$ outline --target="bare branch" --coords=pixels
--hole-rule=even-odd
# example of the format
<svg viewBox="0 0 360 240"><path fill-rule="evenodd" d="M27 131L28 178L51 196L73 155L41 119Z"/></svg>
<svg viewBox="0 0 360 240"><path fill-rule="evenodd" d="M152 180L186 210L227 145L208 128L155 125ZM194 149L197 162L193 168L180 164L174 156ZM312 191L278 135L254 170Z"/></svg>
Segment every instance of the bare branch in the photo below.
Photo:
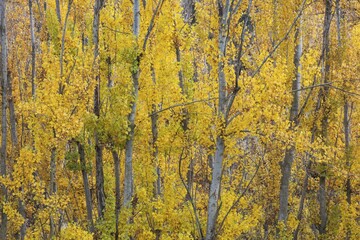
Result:
<svg viewBox="0 0 360 240"><path fill-rule="evenodd" d="M197 100L191 101L193 102L180 103L167 107L158 111L154 112L150 114L149 115L150 118L151 116L165 111L173 108L186 106L189 105L196 103L205 102L218 99L219 98L215 97L213 98L203 99Z"/></svg>
<svg viewBox="0 0 360 240"><path fill-rule="evenodd" d="M318 87L327 86L325 85L330 85L333 83L331 82L327 83L325 83L313 85L306 87L305 87L298 89L293 90L290 92L296 92L310 89Z"/></svg>

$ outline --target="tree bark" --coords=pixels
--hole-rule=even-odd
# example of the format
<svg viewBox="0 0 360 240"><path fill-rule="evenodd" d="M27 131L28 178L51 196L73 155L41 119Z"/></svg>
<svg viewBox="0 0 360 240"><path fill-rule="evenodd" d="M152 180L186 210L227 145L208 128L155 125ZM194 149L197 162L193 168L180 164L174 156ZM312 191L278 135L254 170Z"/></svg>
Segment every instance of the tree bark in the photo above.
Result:
<svg viewBox="0 0 360 240"><path fill-rule="evenodd" d="M351 129L349 113L349 103L346 98L345 100L344 107L344 120L343 120L345 140L345 150L346 166L350 172L351 147L350 149L351 138L350 140L351 133ZM350 206L351 203L351 191L352 193L351 187L351 183L350 178L348 175L346 182L346 191L347 201Z"/></svg>
<svg viewBox="0 0 360 240"><path fill-rule="evenodd" d="M218 44L219 48L218 79L218 92L219 96L218 105L218 120L222 123L217 136L216 141L216 148L212 171L212 177L210 187L209 198L208 202L207 225L206 240L216 239L216 223L218 215L218 201L220 197L220 192L222 175L223 159L225 148L224 131L226 119L227 106L226 95L226 82L224 68L225 63L223 58L226 56L227 34L228 20L230 9L230 2L231 1L227 0L225 6L222 6L222 2L218 0L219 16L219 31Z"/></svg>
<svg viewBox="0 0 360 240"><path fill-rule="evenodd" d="M92 212L92 201L90 189L88 180L88 176L86 166L86 161L84 148L82 144L78 142L77 144L78 146L78 150L80 158L81 169L83 181L85 195L87 214L88 228L90 232L94 232L94 226Z"/></svg>
<svg viewBox="0 0 360 240"><path fill-rule="evenodd" d="M183 9L182 13L183 17L183 18L186 23L193 24L196 22L195 13L195 0L181 0L181 5Z"/></svg>
<svg viewBox="0 0 360 240"><path fill-rule="evenodd" d="M60 4L60 0L56 0L56 12L58 21L61 25L61 19Z"/></svg>
<svg viewBox="0 0 360 240"><path fill-rule="evenodd" d="M330 53L330 28L332 16L332 0L325 0L325 14L324 18L323 41L323 52L324 58L323 57L324 76L324 84L329 83L330 73L330 61L329 57ZM326 197L326 172L320 173L319 189L318 193L320 198L318 198L320 207L319 211L320 219L320 224L319 233L323 236L326 232L327 220ZM328 102L329 91L330 91L329 85L324 85L322 94L323 110L323 117L321 123L321 135L323 140L325 144L328 144L328 130L330 109L330 105Z"/></svg>
<svg viewBox="0 0 360 240"><path fill-rule="evenodd" d="M281 173L282 173L280 185L280 198L279 213L278 220L286 223L288 216L288 207L289 189L289 185L291 174L291 167L296 155L296 150L294 146L289 146L291 147L286 149L284 160L281 164ZM299 123L298 117L300 97L300 91L295 91L301 88L300 58L302 54L302 47L301 24L301 19L299 24L296 30L295 39L296 46L295 47L294 61L295 69L295 77L292 84L293 96L292 104L291 108L290 115L291 128L294 129Z"/></svg>
<svg viewBox="0 0 360 240"><path fill-rule="evenodd" d="M18 156L18 138L16 128L16 121L15 108L13 96L12 91L13 91L12 86L12 78L10 72L8 72L8 93L9 97L8 98L9 116L10 120L11 135L12 147L17 150L15 150L16 152L16 156ZM20 231L21 232L17 233L17 238L22 240L25 238L26 230L26 222L25 207L23 202L19 197L18 202L18 210L21 215L25 220L25 221L21 226ZM19 191L23 191L23 187L21 186Z"/></svg>
<svg viewBox="0 0 360 240"><path fill-rule="evenodd" d="M56 179L56 149L54 146L51 150L50 169L50 196L56 194L57 190ZM55 222L52 215L50 217L50 240L54 235L55 237L56 231Z"/></svg>
<svg viewBox="0 0 360 240"><path fill-rule="evenodd" d="M1 55L1 72L2 102L1 133L1 147L0 172L1 176L5 178L7 174L7 165L6 161L7 157L7 117L6 113L7 103L8 74L7 65L8 58L7 47L7 40L6 17L6 7L5 0L0 0L0 23ZM0 235L0 239L6 239L7 233L7 216L1 207L1 220ZM1 195L4 203L7 201L7 189L4 184L1 187Z"/></svg>
<svg viewBox="0 0 360 240"><path fill-rule="evenodd" d="M120 159L118 154L117 151L113 150L112 151L113 158L114 162L115 180L115 215L116 221L115 225L116 225L115 235L115 239L118 240L119 238L119 215L121 206L120 199Z"/></svg>
<svg viewBox="0 0 360 240"><path fill-rule="evenodd" d="M33 0L29 0L28 2L30 15L30 27L31 45L31 65L32 69L31 76L31 83L32 95L33 99L35 97L36 89L35 81L36 73L36 46L35 41L34 22L33 9L32 4Z"/></svg>
<svg viewBox="0 0 360 240"><path fill-rule="evenodd" d="M100 16L100 12L104 4L104 0L96 0L94 8L93 32L94 54L94 63L96 74L96 81L97 83L95 88L94 97L94 113L98 119L100 116L100 84L99 61L99 32ZM98 218L102 219L103 217L105 206L104 176L103 169L103 160L102 153L103 147L100 142L98 133L95 129L95 140L96 162L96 190L97 202Z"/></svg>
<svg viewBox="0 0 360 240"><path fill-rule="evenodd" d="M131 107L131 111L128 117L128 122L130 130L128 134L128 138L126 142L125 153L125 166L124 199L124 206L129 206L129 204L132 199L134 191L133 174L133 155L132 157L133 149L134 135L135 125L135 121L137 102L139 88L140 64L140 57L139 55L135 64L134 69L132 73L133 91L132 90L133 101ZM133 7L133 16L134 20L133 27L133 34L138 42L140 27L140 0L134 0Z"/></svg>

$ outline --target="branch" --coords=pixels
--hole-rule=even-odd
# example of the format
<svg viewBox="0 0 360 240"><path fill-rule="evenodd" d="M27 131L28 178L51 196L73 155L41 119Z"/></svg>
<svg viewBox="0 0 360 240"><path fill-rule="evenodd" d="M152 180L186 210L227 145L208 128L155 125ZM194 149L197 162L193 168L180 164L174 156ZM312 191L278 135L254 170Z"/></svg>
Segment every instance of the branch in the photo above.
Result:
<svg viewBox="0 0 360 240"><path fill-rule="evenodd" d="M267 61L275 52L282 43L287 39L290 34L296 23L299 19L302 14L303 11L305 7L305 4L306 0L303 0L301 9L298 14L296 18L294 20L289 29L285 35L276 45L270 53L264 59L260 65L251 76L252 77L253 77L258 74L263 66Z"/></svg>
<svg viewBox="0 0 360 240"><path fill-rule="evenodd" d="M102 25L102 27L107 28L107 29L116 33L128 35L132 34L128 32L123 32L116 29L111 28L105 25Z"/></svg>
<svg viewBox="0 0 360 240"><path fill-rule="evenodd" d="M143 51L147 50L146 49L147 42L150 36L151 32L154 27L155 23L155 18L160 10L161 7L164 1L165 0L159 0L159 1L156 7L154 14L152 16L148 29L147 28L147 33L146 33L143 45Z"/></svg>
<svg viewBox="0 0 360 240"><path fill-rule="evenodd" d="M337 90L339 90L350 95L352 95L360 97L360 94L358 93L353 92L345 90L346 89L341 88L331 85L329 86Z"/></svg>
<svg viewBox="0 0 360 240"><path fill-rule="evenodd" d="M296 92L305 90L310 89L317 87L325 86L330 85L333 83L331 82L327 83L325 83L313 85L306 87L305 87L298 89L293 90L290 92Z"/></svg>
<svg viewBox="0 0 360 240"><path fill-rule="evenodd" d="M181 103L176 104L165 108L158 111L152 113L148 115L150 117L154 115L165 111L173 108L186 106L189 105L196 103L205 102L218 99L218 97L214 97L214 98L205 99L195 100L191 102Z"/></svg>

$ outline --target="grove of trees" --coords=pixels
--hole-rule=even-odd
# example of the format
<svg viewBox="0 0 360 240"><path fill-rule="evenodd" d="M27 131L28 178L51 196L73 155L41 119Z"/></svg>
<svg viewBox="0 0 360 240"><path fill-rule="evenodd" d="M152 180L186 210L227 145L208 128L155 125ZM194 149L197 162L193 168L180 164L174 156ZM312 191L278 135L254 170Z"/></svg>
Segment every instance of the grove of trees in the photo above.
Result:
<svg viewBox="0 0 360 240"><path fill-rule="evenodd" d="M0 239L295 239L360 239L360 1L353 0L0 0L1 79L0 208Z"/></svg>

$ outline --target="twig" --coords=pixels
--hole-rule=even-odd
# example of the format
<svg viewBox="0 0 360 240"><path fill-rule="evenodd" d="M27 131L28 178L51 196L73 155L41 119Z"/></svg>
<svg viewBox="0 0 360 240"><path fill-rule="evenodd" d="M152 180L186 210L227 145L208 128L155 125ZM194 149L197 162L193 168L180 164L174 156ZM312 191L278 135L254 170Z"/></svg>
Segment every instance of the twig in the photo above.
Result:
<svg viewBox="0 0 360 240"><path fill-rule="evenodd" d="M107 28L107 29L116 33L125 34L125 35L129 35L132 33L127 32L123 32L116 29L111 28L105 25L102 25L102 27Z"/></svg>
<svg viewBox="0 0 360 240"><path fill-rule="evenodd" d="M153 14L148 28L145 37L143 44L143 51L147 50L146 49L147 42L150 36L152 30L155 24L155 18L160 10L162 5L164 1L165 0L159 0L159 2L156 7L154 14Z"/></svg>
<svg viewBox="0 0 360 240"><path fill-rule="evenodd" d="M326 86L326 85L330 85L333 83L331 82L327 83L325 83L313 85L306 87L305 87L298 89L293 90L290 92L296 92L305 90L310 89L317 87Z"/></svg>
<svg viewBox="0 0 360 240"><path fill-rule="evenodd" d="M203 102L205 102L213 100L218 99L218 97L214 97L214 98L205 99L195 100L191 102L181 103L176 104L165 108L158 111L152 113L148 115L150 117L154 115L162 112L173 108L186 106L189 105L196 103Z"/></svg>

